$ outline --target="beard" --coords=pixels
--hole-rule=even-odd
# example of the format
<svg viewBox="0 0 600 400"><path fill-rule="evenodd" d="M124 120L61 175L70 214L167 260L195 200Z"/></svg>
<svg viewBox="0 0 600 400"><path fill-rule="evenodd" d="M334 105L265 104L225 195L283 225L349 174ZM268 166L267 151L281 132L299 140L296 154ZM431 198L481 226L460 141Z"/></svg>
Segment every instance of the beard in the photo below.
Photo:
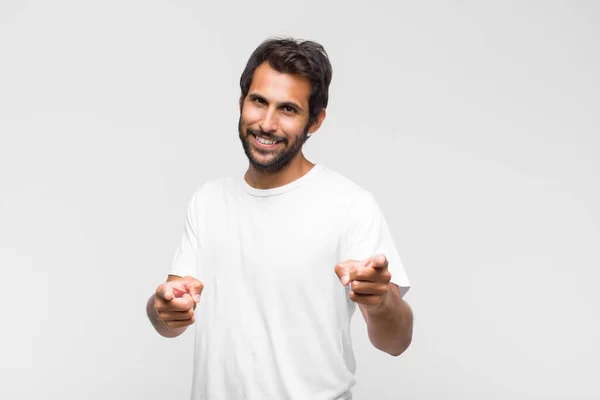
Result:
<svg viewBox="0 0 600 400"><path fill-rule="evenodd" d="M242 129L242 119L240 115L238 126L239 137L246 155L252 166L261 171L272 173L279 171L290 163L297 155L301 150L309 135L307 135L309 125L307 124L301 135L295 136L292 143L286 138L282 138L266 132L248 127L244 133ZM251 143L255 137L261 136L270 140L281 141L277 149L268 150L255 147ZM256 153L267 157L257 157Z"/></svg>

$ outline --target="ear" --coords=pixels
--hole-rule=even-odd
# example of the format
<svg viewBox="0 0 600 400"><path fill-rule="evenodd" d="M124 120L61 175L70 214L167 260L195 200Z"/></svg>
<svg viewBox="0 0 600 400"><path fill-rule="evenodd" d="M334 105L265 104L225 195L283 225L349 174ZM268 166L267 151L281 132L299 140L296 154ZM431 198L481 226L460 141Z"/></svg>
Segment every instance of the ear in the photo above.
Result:
<svg viewBox="0 0 600 400"><path fill-rule="evenodd" d="M311 134L317 131L321 126L326 117L326 110L324 107L318 115L316 119L309 128L307 132Z"/></svg>

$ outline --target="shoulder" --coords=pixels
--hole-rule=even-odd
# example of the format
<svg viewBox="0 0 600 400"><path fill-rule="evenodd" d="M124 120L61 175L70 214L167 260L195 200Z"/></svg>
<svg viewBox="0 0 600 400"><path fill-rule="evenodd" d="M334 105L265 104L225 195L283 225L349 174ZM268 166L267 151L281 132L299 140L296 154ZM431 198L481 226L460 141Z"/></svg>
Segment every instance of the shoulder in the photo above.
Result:
<svg viewBox="0 0 600 400"><path fill-rule="evenodd" d="M366 188L341 173L327 167L323 167L318 180L318 184L324 192L328 193L328 196L333 199L337 209L343 213L346 218L352 214L371 214L377 210L377 203L372 193Z"/></svg>
<svg viewBox="0 0 600 400"><path fill-rule="evenodd" d="M234 190L236 187L234 179L226 177L219 177L204 182L193 192L191 200L192 203L198 206L216 200L221 200Z"/></svg>
<svg viewBox="0 0 600 400"><path fill-rule="evenodd" d="M383 214L378 202L372 192L367 188L338 172L328 168L324 168L320 177L320 183L327 191L334 200L334 204L335 210L343 221L345 228L353 230L358 226L370 226L381 221Z"/></svg>
<svg viewBox="0 0 600 400"><path fill-rule="evenodd" d="M344 203L350 205L363 196L369 193L366 189L351 179L339 172L326 166L322 166L316 182L325 191L332 196L345 199Z"/></svg>

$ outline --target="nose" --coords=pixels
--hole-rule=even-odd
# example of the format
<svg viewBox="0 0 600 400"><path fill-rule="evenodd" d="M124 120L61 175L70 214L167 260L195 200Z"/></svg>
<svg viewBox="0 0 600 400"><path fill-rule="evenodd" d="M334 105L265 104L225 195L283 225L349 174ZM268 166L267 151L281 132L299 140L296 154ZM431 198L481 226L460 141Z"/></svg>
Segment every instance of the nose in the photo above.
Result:
<svg viewBox="0 0 600 400"><path fill-rule="evenodd" d="M259 127L265 132L276 132L278 127L278 118L275 110L268 108L264 113L259 123Z"/></svg>

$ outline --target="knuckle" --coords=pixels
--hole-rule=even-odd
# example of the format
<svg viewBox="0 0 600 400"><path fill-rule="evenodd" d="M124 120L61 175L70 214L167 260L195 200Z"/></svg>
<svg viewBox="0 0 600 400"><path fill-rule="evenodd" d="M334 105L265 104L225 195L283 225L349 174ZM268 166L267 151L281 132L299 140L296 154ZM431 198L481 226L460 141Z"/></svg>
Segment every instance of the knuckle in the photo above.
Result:
<svg viewBox="0 0 600 400"><path fill-rule="evenodd" d="M178 326L181 327L187 326L191 324L191 320L187 319L189 320L182 320L178 321Z"/></svg>
<svg viewBox="0 0 600 400"><path fill-rule="evenodd" d="M167 326L171 328L174 328L182 326L182 325L181 321L173 320L167 322Z"/></svg>
<svg viewBox="0 0 600 400"><path fill-rule="evenodd" d="M167 315L163 312L157 312L157 315L160 320L161 318L161 320L166 322L167 321L166 316Z"/></svg>
<svg viewBox="0 0 600 400"><path fill-rule="evenodd" d="M182 298L174 298L167 304L165 308L172 311L177 311L177 310L181 305Z"/></svg>

